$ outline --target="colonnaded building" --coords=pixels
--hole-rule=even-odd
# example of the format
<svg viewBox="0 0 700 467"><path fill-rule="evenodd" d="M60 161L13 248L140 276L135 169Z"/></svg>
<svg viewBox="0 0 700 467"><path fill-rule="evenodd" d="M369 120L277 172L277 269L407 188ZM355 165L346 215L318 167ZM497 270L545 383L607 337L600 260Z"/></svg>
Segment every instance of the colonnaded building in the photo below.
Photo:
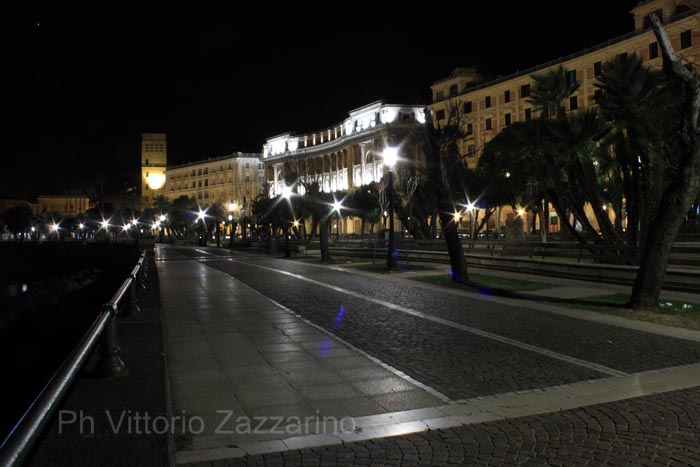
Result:
<svg viewBox="0 0 700 467"><path fill-rule="evenodd" d="M700 0L647 0L639 3L631 11L635 27L634 31L585 50L488 82L482 82L478 70L471 68L458 68L449 76L436 82L431 86L433 99L431 109L437 122L445 122L452 113L460 113L460 123L467 136L461 142L461 153L466 156L470 166L475 166L485 144L506 127L517 121L528 121L539 113L528 100L531 90L533 74L542 74L562 66L567 70L569 79L580 83L579 88L565 105L567 111L571 112L595 106L598 91L594 85L602 70L602 64L620 55L637 54L649 67L662 67L661 52L647 16L653 12L663 21L676 52L689 69L697 71L700 57ZM499 215L490 220L490 229L501 221L500 216L514 216L510 209L499 210ZM558 230L556 213L552 213L552 230Z"/></svg>
<svg viewBox="0 0 700 467"><path fill-rule="evenodd" d="M165 134L143 133L142 138L142 201L145 206L151 206L156 197L162 196L171 201L184 195L196 199L203 207L218 203L228 206L233 203L239 210L249 209L249 203L260 194L265 183L263 164L259 153L239 153L210 158L200 161L171 166L167 166L167 146Z"/></svg>
<svg viewBox="0 0 700 467"><path fill-rule="evenodd" d="M425 123L424 106L387 104L383 101L377 101L349 112L348 118L331 127L305 134L285 133L267 139L263 147L266 180L270 183L270 196L282 194L286 177L295 173L301 182L296 188L300 194L304 193L303 184L317 181L322 192L347 191L372 182L380 182L388 170L383 161L382 153L386 147L397 147L399 155L396 170L414 170L426 162L417 147L409 141L408 135L417 127ZM346 218L339 228L339 232L348 234L359 233L360 221Z"/></svg>

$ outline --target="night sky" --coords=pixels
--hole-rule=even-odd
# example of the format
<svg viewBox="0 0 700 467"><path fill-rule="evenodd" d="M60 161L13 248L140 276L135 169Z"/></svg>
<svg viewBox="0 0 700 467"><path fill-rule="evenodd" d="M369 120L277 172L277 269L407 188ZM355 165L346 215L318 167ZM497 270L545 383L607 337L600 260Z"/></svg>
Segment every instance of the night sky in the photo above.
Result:
<svg viewBox="0 0 700 467"><path fill-rule="evenodd" d="M102 173L115 185L138 182L141 132L167 132L170 164L240 151L260 152L265 138L290 130L300 133L323 128L342 121L350 110L381 98L396 103L430 103L430 84L446 76L456 66L476 66L483 74L494 77L545 62L633 30L630 12L637 0L588 0L584 2L559 2L538 8L539 2L461 2L460 7L444 2L422 2L418 8L401 3L327 2L320 6L289 2L286 7L267 2L87 2L78 6L68 2L28 2L8 19L13 29L3 67L12 84L6 88L5 109L10 120L3 157L2 196L27 196L80 187L84 181Z"/></svg>

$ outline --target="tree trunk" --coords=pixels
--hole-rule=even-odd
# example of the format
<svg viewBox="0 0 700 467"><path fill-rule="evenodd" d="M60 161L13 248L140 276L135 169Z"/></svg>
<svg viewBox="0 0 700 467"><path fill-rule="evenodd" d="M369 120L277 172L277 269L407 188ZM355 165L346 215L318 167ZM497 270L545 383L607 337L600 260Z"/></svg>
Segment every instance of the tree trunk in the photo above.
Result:
<svg viewBox="0 0 700 467"><path fill-rule="evenodd" d="M456 224L453 217L450 213L451 203L442 203L440 211L440 220L443 234L446 244L450 260L451 270L451 275L453 280L459 283L465 284L469 282L467 264L459 237Z"/></svg>
<svg viewBox="0 0 700 467"><path fill-rule="evenodd" d="M330 252L329 246L330 224L329 218L325 218L319 223L320 231L319 239L320 239L321 260L324 262L332 262L332 258Z"/></svg>
<svg viewBox="0 0 700 467"><path fill-rule="evenodd" d="M636 309L652 308L657 305L673 242L681 224L691 205L700 191L700 135L698 131L698 116L700 112L700 81L697 75L685 68L678 59L665 30L657 16L653 14L649 17L652 23L657 40L662 50L664 63L663 68L666 74L682 82L684 91L682 113L682 119L679 138L682 153L679 158L678 176L666 189L659 203L657 213L650 225L639 269L630 298L629 306Z"/></svg>
<svg viewBox="0 0 700 467"><path fill-rule="evenodd" d="M549 215L549 204L546 198L542 200L543 205L541 213L540 222L540 239L542 243L547 243L548 239L549 223L550 216Z"/></svg>

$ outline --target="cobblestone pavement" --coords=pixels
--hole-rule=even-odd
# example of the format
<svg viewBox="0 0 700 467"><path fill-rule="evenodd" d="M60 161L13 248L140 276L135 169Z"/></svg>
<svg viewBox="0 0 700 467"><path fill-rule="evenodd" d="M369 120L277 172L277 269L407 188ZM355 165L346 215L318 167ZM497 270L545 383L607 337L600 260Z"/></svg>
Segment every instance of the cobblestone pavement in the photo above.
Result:
<svg viewBox="0 0 700 467"><path fill-rule="evenodd" d="M450 293L437 293L433 290L418 286L412 287L392 281L371 279L367 277L292 261L268 259L255 261L256 265L281 269L333 285L355 291L450 320L578 358L609 366L627 372L636 372L698 362L700 361L700 344L653 334L600 324L548 313L537 313L531 309L508 306L481 300L471 300Z"/></svg>
<svg viewBox="0 0 700 467"><path fill-rule="evenodd" d="M411 435L385 438L321 448L252 456L208 463L191 464L197 467L222 465L245 466L444 466L452 465L495 466L700 466L700 389L696 388L544 415L524 417L451 429L434 430Z"/></svg>
<svg viewBox="0 0 700 467"><path fill-rule="evenodd" d="M205 264L226 272L312 321L328 329L375 356L454 398L460 398L562 384L602 376L598 372L549 358L402 313L365 300L258 267L262 266L289 271L306 277L384 300L533 345L628 372L641 371L700 361L700 344L692 342L546 313L443 293L420 287L408 287L403 283L372 278L286 260L256 258L254 263L209 260ZM344 318L340 323L336 319L342 308Z"/></svg>
<svg viewBox="0 0 700 467"><path fill-rule="evenodd" d="M225 261L207 261L206 265L226 272L317 324L329 330L363 350L455 399L569 383L604 376L598 372L556 360L462 331L405 314L340 292L324 289L284 275L269 273L249 265Z"/></svg>

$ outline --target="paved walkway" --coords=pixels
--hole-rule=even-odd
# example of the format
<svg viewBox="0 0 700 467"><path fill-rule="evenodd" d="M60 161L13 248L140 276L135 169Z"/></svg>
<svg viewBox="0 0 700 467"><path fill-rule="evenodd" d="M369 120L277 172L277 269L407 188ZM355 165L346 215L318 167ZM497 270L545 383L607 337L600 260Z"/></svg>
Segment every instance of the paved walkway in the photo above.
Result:
<svg viewBox="0 0 700 467"><path fill-rule="evenodd" d="M263 423L266 430L276 424L278 429L302 421L334 417L339 418L388 413L444 404L448 398L310 324L279 305L272 302L230 276L193 261L166 261L159 264L173 415L182 415L193 423L176 440L176 462L185 462L228 456L230 452L216 448L242 446L253 452L257 441L279 438L283 433L244 433L244 422ZM343 320L343 308L337 310L337 321Z"/></svg>
<svg viewBox="0 0 700 467"><path fill-rule="evenodd" d="M667 457L687 466L699 457L697 424L700 419L700 406L681 401L700 392L700 339L693 333L678 335L653 326L644 329L569 315L558 316L522 307L517 300L461 294L398 279L264 257L232 256L226 251L208 248L160 248L160 266L173 413L202 419L203 431L187 430L176 439L177 464L218 465L367 465L376 460L377 465L459 465L488 464L573 465L580 460L596 465L646 463L668 465ZM258 434L239 430L240 421L260 419ZM636 458L628 452L642 448L644 455Z"/></svg>

